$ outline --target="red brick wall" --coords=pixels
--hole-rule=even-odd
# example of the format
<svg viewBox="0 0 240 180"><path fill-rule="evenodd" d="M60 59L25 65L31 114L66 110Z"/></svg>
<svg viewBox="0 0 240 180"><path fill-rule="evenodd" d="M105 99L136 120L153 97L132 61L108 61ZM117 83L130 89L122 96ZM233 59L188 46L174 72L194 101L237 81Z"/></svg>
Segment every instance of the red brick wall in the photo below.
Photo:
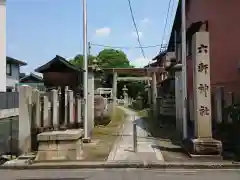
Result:
<svg viewBox="0 0 240 180"><path fill-rule="evenodd" d="M240 94L240 73L238 72L238 68L240 61L240 20L240 0L192 0L187 15L187 26L188 26L195 22L200 21L204 21L208 20L209 24L210 40L210 49L211 83L213 88L219 85L224 86L227 91L231 91ZM191 60L188 60L188 71L187 69L188 77L188 87L191 93L192 85L192 64Z"/></svg>

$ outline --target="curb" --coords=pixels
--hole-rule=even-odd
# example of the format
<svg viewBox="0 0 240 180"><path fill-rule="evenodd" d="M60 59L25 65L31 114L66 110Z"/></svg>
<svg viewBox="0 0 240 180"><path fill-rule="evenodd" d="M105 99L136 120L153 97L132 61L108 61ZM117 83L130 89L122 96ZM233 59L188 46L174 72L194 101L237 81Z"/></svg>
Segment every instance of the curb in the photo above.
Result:
<svg viewBox="0 0 240 180"><path fill-rule="evenodd" d="M202 162L182 162L178 163L164 162L161 163L157 162L87 162L71 161L68 161L64 162L40 162L27 165L10 165L0 166L0 169L18 170L35 169L93 169L91 168L98 169L106 169L111 168L109 169L118 168L142 168L149 169L147 168L156 169L240 169L240 163L235 162L237 163L232 162L228 163L224 163Z"/></svg>

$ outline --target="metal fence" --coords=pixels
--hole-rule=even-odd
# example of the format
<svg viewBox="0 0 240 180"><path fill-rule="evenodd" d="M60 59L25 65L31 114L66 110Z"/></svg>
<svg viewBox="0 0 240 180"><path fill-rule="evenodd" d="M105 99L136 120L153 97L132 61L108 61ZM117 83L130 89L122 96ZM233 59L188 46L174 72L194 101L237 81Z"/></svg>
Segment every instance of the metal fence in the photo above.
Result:
<svg viewBox="0 0 240 180"><path fill-rule="evenodd" d="M0 110L3 109L9 109L18 108L19 106L19 96L18 92L0 92Z"/></svg>

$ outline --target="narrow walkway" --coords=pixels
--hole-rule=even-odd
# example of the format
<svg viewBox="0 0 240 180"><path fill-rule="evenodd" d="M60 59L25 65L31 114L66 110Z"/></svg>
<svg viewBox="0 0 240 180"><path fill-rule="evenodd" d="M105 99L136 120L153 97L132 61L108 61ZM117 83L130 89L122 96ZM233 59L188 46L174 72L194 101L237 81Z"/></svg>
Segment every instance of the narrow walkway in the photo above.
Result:
<svg viewBox="0 0 240 180"><path fill-rule="evenodd" d="M122 132L121 137L115 144L112 150L109 155L108 160L109 161L163 161L163 157L162 154L159 149L154 148L155 146L154 140L150 137L148 137L148 132L146 131L146 127L144 126L144 122L141 118L137 116L135 112L123 107L118 107L124 110L126 114L126 121L123 128ZM137 153L133 152L133 122L136 122L137 126L137 145L138 143L137 149Z"/></svg>

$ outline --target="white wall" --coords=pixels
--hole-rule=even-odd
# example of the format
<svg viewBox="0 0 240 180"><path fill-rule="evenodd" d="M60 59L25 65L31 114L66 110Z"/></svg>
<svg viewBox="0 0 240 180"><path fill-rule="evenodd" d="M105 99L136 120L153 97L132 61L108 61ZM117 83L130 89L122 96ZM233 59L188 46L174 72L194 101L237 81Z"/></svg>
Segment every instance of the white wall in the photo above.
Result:
<svg viewBox="0 0 240 180"><path fill-rule="evenodd" d="M11 76L7 75L6 78L7 78L6 81L6 85L7 87L11 87L15 88L16 83L20 83L19 82L20 69L19 65L13 64L11 64Z"/></svg>
<svg viewBox="0 0 240 180"><path fill-rule="evenodd" d="M5 0L0 0L0 92L2 92L6 91L6 11Z"/></svg>

